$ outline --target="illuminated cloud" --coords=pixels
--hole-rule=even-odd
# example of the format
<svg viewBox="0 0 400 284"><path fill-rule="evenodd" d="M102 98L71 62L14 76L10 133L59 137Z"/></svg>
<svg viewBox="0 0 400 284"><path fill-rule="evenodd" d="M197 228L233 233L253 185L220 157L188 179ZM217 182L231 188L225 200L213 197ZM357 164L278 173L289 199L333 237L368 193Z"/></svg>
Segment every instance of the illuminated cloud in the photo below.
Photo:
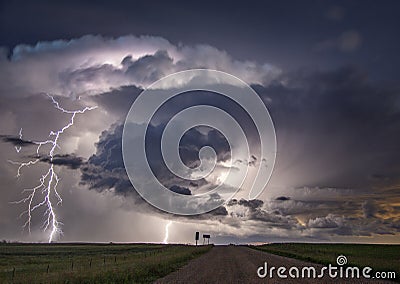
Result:
<svg viewBox="0 0 400 284"><path fill-rule="evenodd" d="M77 39L40 42L35 45L17 45L8 57L4 49L0 56L0 72L3 76L0 86L0 92L9 96L27 96L37 93L45 92L63 96L77 97L87 95L94 95L127 85L133 85L145 87L162 77L178 71L196 68L207 68L225 71L238 77L250 84L266 84L275 78L280 72L278 68L268 64L260 64L249 61L234 60L227 52L208 45L178 46L172 44L164 38L148 36L135 37L130 35L117 38L87 35Z"/></svg>

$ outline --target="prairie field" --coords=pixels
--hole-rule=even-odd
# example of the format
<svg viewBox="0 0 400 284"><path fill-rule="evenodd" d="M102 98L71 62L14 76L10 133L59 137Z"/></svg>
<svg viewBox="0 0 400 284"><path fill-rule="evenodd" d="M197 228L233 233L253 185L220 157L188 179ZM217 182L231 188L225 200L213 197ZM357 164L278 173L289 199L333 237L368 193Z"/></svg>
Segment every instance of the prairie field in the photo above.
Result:
<svg viewBox="0 0 400 284"><path fill-rule="evenodd" d="M211 246L199 246L148 244L0 244L0 283L149 283L174 271L185 264L190 260L210 250Z"/></svg>

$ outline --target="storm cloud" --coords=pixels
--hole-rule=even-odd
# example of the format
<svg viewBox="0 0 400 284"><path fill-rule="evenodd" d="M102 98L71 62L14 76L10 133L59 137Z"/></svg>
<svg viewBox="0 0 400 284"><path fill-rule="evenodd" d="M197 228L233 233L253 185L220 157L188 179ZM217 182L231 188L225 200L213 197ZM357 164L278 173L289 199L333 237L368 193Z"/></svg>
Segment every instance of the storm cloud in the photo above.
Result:
<svg viewBox="0 0 400 284"><path fill-rule="evenodd" d="M226 52L207 45L185 46L175 46L165 39L160 37L143 36L139 37L127 36L116 38L110 38L99 36L86 35L80 38L50 42L40 42L34 46L24 45L17 45L8 57L4 52L0 53L0 69L5 76L0 85L0 91L4 94L10 96L27 96L37 93L45 92L61 96L76 98L80 96L99 94L122 86L133 85L145 87L164 76L176 72L193 68L205 68L216 69L234 74L251 83L258 83L262 84L271 81L281 70L269 64L259 65L253 62L234 60ZM41 70L40 75L35 70Z"/></svg>
<svg viewBox="0 0 400 284"><path fill-rule="evenodd" d="M82 184L88 184L90 188L100 191L112 189L118 194L126 195L134 191L125 170L122 153L122 138L123 124L116 124L109 130L103 132L98 143L96 144L97 150L81 168L82 174ZM148 153L149 163L158 179L172 191L182 194L191 195L191 190L195 190L200 186L208 183L203 179L197 180L196 183L179 178L172 174L166 166L161 163L162 157L160 146L160 140L163 129L163 126L154 126L150 125L148 132L149 137L147 139L151 140ZM220 145L215 148L217 155L221 159L227 155L229 148L223 138L212 131L206 133L202 133L194 129L185 134L181 140L180 151L183 162L190 166L199 162L199 158L198 154L201 147L205 145Z"/></svg>
<svg viewBox="0 0 400 284"><path fill-rule="evenodd" d="M25 197L22 189L35 187L52 164L60 179L58 187L64 202L55 209L65 232L61 241L92 241L157 242L163 239L166 222L172 220L170 240L185 243L193 239L193 231L210 232L220 243L261 241L399 242L400 228L400 134L400 99L399 72L394 71L399 64L398 3L394 1L378 4L372 1L354 2L304 2L300 3L276 2L194 3L129 3L125 1L94 3L83 1L39 2L10 1L1 5L0 46L0 149L4 162L0 164L0 176L3 184L0 207L0 237L15 240L42 241L48 238L41 228L42 211L33 217L32 236L20 233L24 220L16 218L26 209L24 203L10 204ZM270 112L276 130L277 156L273 174L264 192L254 200L248 200L240 194L249 190L251 182L244 184L232 199L210 212L192 217L171 215L149 205L134 189L125 171L121 143L124 121L132 104L143 90L158 79L176 72L196 68L208 68L227 72L246 82L258 93ZM164 104L154 116L148 129L146 149L151 169L164 186L179 194L195 195L215 185L228 168L237 171L249 167L249 181L257 165L263 162L258 150L260 141L252 120L240 106L218 94L198 90L178 95ZM252 151L249 156L231 162L230 147L220 131L204 127L191 128L180 140L179 153L185 165L192 168L199 165L199 149L210 145L217 153L215 173L199 180L185 180L172 174L161 159L160 138L167 122L177 113L193 105L209 105L230 113L243 129ZM74 110L96 105L97 109L75 117L74 124L61 135L53 156L45 144L36 154L36 141L45 141L71 121L71 114L55 108L47 94L52 94L65 109ZM40 162L22 168L20 176L16 177L19 165L32 159ZM221 196L216 193L210 196L211 203L221 201Z"/></svg>
<svg viewBox="0 0 400 284"><path fill-rule="evenodd" d="M78 157L72 154L57 154L52 157L48 156L44 157L39 157L40 161L48 163L59 166L65 166L71 169L78 169L84 164L84 160L82 157Z"/></svg>
<svg viewBox="0 0 400 284"><path fill-rule="evenodd" d="M4 142L14 144L12 145L17 146L24 147L34 145L35 143L31 141L27 140L25 140L16 136L12 136L2 135L2 139Z"/></svg>
<svg viewBox="0 0 400 284"><path fill-rule="evenodd" d="M257 200L233 199L216 211L221 211L224 223L233 228L247 227L234 219L245 220L284 230L300 229L305 235L313 235L323 238L324 234L343 236L381 234L386 235L396 233L396 229L385 218L387 211L380 209L381 217L368 221L358 218L359 214L369 217L375 216L377 204L369 200L374 187L396 185L398 171L396 146L398 142L395 130L399 125L399 111L396 87L372 82L366 74L357 69L347 67L329 72L303 72L289 73L279 77L268 86L254 86L272 113L281 147L272 184L289 186L288 193L302 192L305 194L285 195L278 195L267 201ZM83 184L92 182L91 187L100 191L113 188L117 194L124 194L132 189L124 171L120 144L122 125L118 125L103 133L97 146L98 153L90 158L87 167L82 169L82 180ZM195 165L198 160L198 150L205 145L211 145L219 152L220 161L224 161L229 149L218 132L209 131L207 135L195 129L188 132L181 141L180 154L183 161L188 165ZM193 194L197 187L206 183L203 179L196 183L179 180L158 164L154 167L156 175L170 188L185 194ZM126 102L132 100L140 91L134 88L123 88L122 90L97 96L96 100L105 102L112 101L113 96L120 101L113 109L127 113ZM150 164L160 159L160 143L151 144ZM161 120L169 118L181 108L171 103L169 108L165 108L162 112ZM160 141L163 125L151 126L148 132L156 141ZM182 107L200 102L189 97ZM246 162L250 165L258 160L254 155ZM365 164L363 160L374 158L373 164ZM212 104L221 104L216 97ZM400 197L395 193L393 203ZM227 109L232 110L233 106L226 104ZM384 177L371 179L371 176ZM372 227L379 223L376 230ZM380 203L386 199L381 197ZM246 116L240 115L239 119Z"/></svg>

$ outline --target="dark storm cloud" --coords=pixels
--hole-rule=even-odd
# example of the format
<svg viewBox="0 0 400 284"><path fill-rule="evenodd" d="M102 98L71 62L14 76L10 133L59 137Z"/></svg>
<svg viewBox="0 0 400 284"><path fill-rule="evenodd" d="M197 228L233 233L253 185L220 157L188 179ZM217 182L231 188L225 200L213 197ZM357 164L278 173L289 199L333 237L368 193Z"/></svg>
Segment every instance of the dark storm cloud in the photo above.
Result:
<svg viewBox="0 0 400 284"><path fill-rule="evenodd" d="M293 230L301 233L302 238L308 237L320 240L328 240L335 236L362 236L385 235L394 235L400 232L399 220L395 218L378 218L380 217L369 218L361 217L357 214L361 211L365 210L365 202L359 202L348 206L357 207L350 211L333 210L340 204L340 201L335 202L330 209L326 210L316 207L308 212L309 216L304 224L299 223L297 216L302 216L303 212L292 210L292 212L285 214L281 214L281 211L287 211L287 202L283 202L279 200L270 200L263 207L261 199L253 203L243 199L239 200L233 199L225 205L229 214L228 218L223 221L234 228L244 228L247 221L256 222L261 229L272 228L293 232ZM300 208L306 208L305 204L310 203L313 207L317 203L304 201ZM234 220L239 220L244 221L239 223ZM377 210L376 204L373 210ZM275 203L275 207L270 205Z"/></svg>
<svg viewBox="0 0 400 284"><path fill-rule="evenodd" d="M71 169L77 169L81 167L85 162L83 158L82 157L78 157L73 154L55 154L52 159L50 156L41 157L39 158L41 162L43 162L53 164L59 166L63 166L67 167Z"/></svg>
<svg viewBox="0 0 400 284"><path fill-rule="evenodd" d="M179 145L179 152L182 162L187 166L193 168L200 165L199 154L200 149L205 146L210 146L216 151L217 162L224 161L230 157L230 150L229 145L222 135L218 134L216 130L211 130L207 133L201 132L196 128L192 128L183 135ZM165 126L165 122L156 126L150 125L147 130L146 141L146 149L148 162L156 177L167 187L178 184L185 187L190 187L190 180L186 180L176 176L169 171L163 160L161 150L161 139ZM206 179L200 179L196 181L198 187L207 184Z"/></svg>
<svg viewBox="0 0 400 284"><path fill-rule="evenodd" d="M122 151L122 125L114 126L108 131L104 131L100 137L99 141L96 145L97 149L95 154L90 157L85 165L81 169L82 174L81 178L81 182L88 185L90 189L94 189L100 192L106 190L114 188L116 194L126 195L127 194L135 192L134 191L126 173L123 162Z"/></svg>
<svg viewBox="0 0 400 284"><path fill-rule="evenodd" d="M106 111L116 116L121 119L125 118L132 104L140 93L144 90L135 86L124 86L119 89L97 95L93 97L95 103L102 106Z"/></svg>
<svg viewBox="0 0 400 284"><path fill-rule="evenodd" d="M225 50L237 58L265 61L290 69L306 65L321 66L336 66L350 62L366 66L378 76L399 78L391 68L392 64L399 65L399 58L396 51L400 49L400 42L397 37L399 22L396 12L399 7L398 1L385 1L385 5L376 5L375 1L350 2L346 1L307 1L300 3L285 0L277 2L267 1L234 2L230 1L206 1L199 4L184 1L174 2L157 1L149 3L145 1L95 1L51 1L41 0L33 3L22 1L10 1L2 3L0 17L2 24L0 28L1 45L13 46L20 43L35 43L39 40L53 40L63 38L79 37L88 34L98 34L115 37L127 34L156 34L167 38L176 43L182 42L189 44L204 42ZM338 54L337 50L331 50L327 53L321 54L311 52L317 43L335 38L356 27L364 38L363 49L351 56Z"/></svg>
<svg viewBox="0 0 400 284"><path fill-rule="evenodd" d="M81 167L84 163L84 159L73 154L55 154L52 158L49 156L33 156L29 158L37 159L38 158L41 162L53 164L59 166L63 166L67 167L71 169L77 169ZM32 141L23 139L18 137L5 135L1 135L2 140L7 143L10 143L17 147L23 147L36 145L38 144Z"/></svg>
<svg viewBox="0 0 400 284"><path fill-rule="evenodd" d="M377 185L386 182L395 182L399 172L397 145L400 141L396 131L399 127L399 114L398 87L391 85L386 85L382 82L374 82L369 79L367 73L357 68L347 67L334 71L318 72L300 71L283 75L268 87L254 86L269 107L276 126L279 144L278 164L276 175L282 174L290 177L293 170L301 176L291 185L296 186L315 186L360 187L371 186L371 181ZM93 97L111 113L124 115L141 89L131 86ZM225 104L228 112L239 112L232 105L210 95L200 93L195 96L184 96L172 102L160 112L160 121L168 120L176 112L195 103L211 103L219 107ZM205 140L224 141L220 139L213 139L195 130L181 140L186 142L179 148L183 159L187 165L197 161L197 151ZM155 138L160 136L162 126L149 129ZM304 208L305 212L315 210L307 203ZM212 147L224 150L224 143ZM251 157L247 163L256 162L257 157ZM218 132L214 131L208 133L219 137ZM167 175L163 177L167 183L171 177ZM383 179L371 178L383 176L392 178ZM185 187L194 188L194 185L184 184ZM369 159L370 163L364 163L362 159ZM238 115L239 121L246 116ZM175 184L173 178L168 186ZM250 139L255 134L250 132ZM252 124L244 123L245 127ZM219 156L223 160L225 156Z"/></svg>
<svg viewBox="0 0 400 284"><path fill-rule="evenodd" d="M214 209L208 213L206 214L210 214L216 216L227 216L228 214L228 213L227 209L223 206L220 206L215 209Z"/></svg>
<svg viewBox="0 0 400 284"><path fill-rule="evenodd" d="M281 201L286 201L290 200L290 197L282 196L278 197L274 200Z"/></svg>
<svg viewBox="0 0 400 284"><path fill-rule="evenodd" d="M352 215L356 214L360 211L359 206L359 202L349 201L344 201L340 198L333 199L328 197L326 198L322 198L318 200L296 200L292 199L283 201L279 199L272 200L266 204L266 207L277 214L284 216L295 216L299 215L312 216L323 216L328 214L332 212L339 214Z"/></svg>
<svg viewBox="0 0 400 284"><path fill-rule="evenodd" d="M230 156L230 150L229 145L226 140L220 132L214 129L207 128L208 132L205 134L194 128L185 133L180 142L179 152L182 158L182 160L188 167L198 166L200 162L198 155L200 149L205 146L208 146L213 148L217 154L217 162L229 160Z"/></svg>
<svg viewBox="0 0 400 284"><path fill-rule="evenodd" d="M14 146L18 146L23 147L28 146L35 145L35 143L29 140L25 140L16 136L0 135L0 137L4 142L13 144Z"/></svg>
<svg viewBox="0 0 400 284"><path fill-rule="evenodd" d="M396 144L400 142L396 130L399 126L399 105L396 86L370 80L365 72L353 67L348 67L337 70L321 72L300 71L283 75L269 86L254 86L269 107L276 126L279 144L282 148L278 156L278 167L275 174L290 177L287 171L298 171L302 173L300 179L295 180L293 186L315 185L319 197L312 199L312 195L294 196L279 195L273 200L266 202L259 200L231 200L223 206L203 217L195 217L202 219L215 215L224 217L224 222L236 228L243 226L232 220L238 219L259 222L262 226L279 228L283 230L300 229L317 238L323 239L326 234L340 236L384 234L395 234L398 230L395 220L389 222L376 217L367 219L352 217L361 214L371 217L384 213L381 208L364 205L364 197L357 199L357 192L350 198L340 198L341 194L346 194L346 188L361 188L359 194L367 193L371 184L378 185L387 182L395 182L396 178L389 179L380 177L395 177L399 169ZM114 188L116 193L123 194L132 189L123 168L120 144L122 129L121 125L104 133L97 146L98 153L89 159L88 168L82 170L82 182L90 184L99 191ZM180 153L185 163L189 165L198 161L198 149L211 141L223 143L212 145L223 153L227 150L219 133L210 131L209 135L194 129L181 142ZM127 106L141 90L134 87L127 87L94 97L99 102L104 103L109 112L118 113L125 113L129 110ZM211 102L210 95L196 94L201 99L186 98L170 103L170 110L162 111L157 122L166 120L180 109L176 104L183 108L198 102L202 103ZM159 176L168 187L176 186L192 191L202 184L182 183L156 167ZM149 135L159 139L163 125L150 127ZM300 225L295 216L306 216L305 225ZM257 157L250 157L247 165L257 161ZM383 194L379 199L382 203L387 198ZM326 185L336 185L338 188L325 188ZM222 105L217 99L212 103ZM159 160L156 155L150 160ZM242 207L248 211L236 210ZM232 112L232 106L228 106L228 110ZM336 198L328 198L332 193ZM367 158L371 163L364 163ZM299 156L293 155L293 150Z"/></svg>
<svg viewBox="0 0 400 284"><path fill-rule="evenodd" d="M260 93L270 110L274 119L279 145L278 163L277 171L295 171L298 178L296 186L311 185L309 186L360 187L371 186L371 176L381 175L388 176L400 176L400 153L397 149L400 142L400 101L399 97L400 87L389 83L372 81L366 72L354 67L346 67L335 71L317 72L308 72L302 71L285 75L274 83L267 87L255 86L256 90Z"/></svg>
<svg viewBox="0 0 400 284"><path fill-rule="evenodd" d="M198 158L195 152L199 150L202 146L212 146L219 154L218 161L223 161L230 157L226 156L227 151L227 142L219 131L206 127L202 127L208 134L204 134L205 131L201 132L197 129L193 129L189 130L189 135L185 135L182 139L181 153L187 164L194 161ZM210 103L219 106L225 105L225 108L232 112L240 113L240 110L232 104L227 103L221 96L215 97L207 93L202 94L196 93L190 93L179 97L169 101L156 113L154 120L158 120L157 124L166 122L175 114L186 107L196 104L201 104ZM93 96L93 100L108 112L122 119L125 118L132 104L138 96L143 90L135 86L125 86L118 89L108 92ZM160 136L160 129L155 130L155 136ZM251 122L247 121L244 127L249 126L250 129ZM252 156L252 163L258 159L254 156ZM187 154L186 156L183 152Z"/></svg>
<svg viewBox="0 0 400 284"><path fill-rule="evenodd" d="M322 200L318 202L312 201L295 202L291 201L282 202L272 201L263 211L267 212L260 215L269 217L273 212L277 216L291 219L295 216L308 216L306 223L300 227L305 233L318 239L323 239L326 234L340 236L361 236L384 235L394 235L400 232L398 226L399 220L395 218L380 217L375 213L383 214L388 213L375 202L370 200L363 201L357 196L353 197L358 201L353 201L349 203L338 200L329 202ZM360 213L365 213L361 218Z"/></svg>
<svg viewBox="0 0 400 284"><path fill-rule="evenodd" d="M262 226L267 226L271 228L279 228L289 230L295 229L300 227L300 226L297 220L296 220L291 216L284 216L277 214L273 212L268 212L264 210L256 210L252 212L251 212L249 217L247 219L259 222L260 222L260 226L262 223Z"/></svg>
<svg viewBox="0 0 400 284"><path fill-rule="evenodd" d="M291 216L284 216L274 211L270 211L263 207L264 202L258 199L250 200L241 199L239 200L235 199L231 199L227 204L227 208L231 211L230 216L234 219L238 218L243 220L247 220L259 222L260 226L275 227L275 228L288 229L286 230L293 229L299 227L298 222ZM248 210L244 211L237 208L243 208ZM235 226L239 226L236 223Z"/></svg>
<svg viewBox="0 0 400 284"><path fill-rule="evenodd" d="M184 221L188 221L199 220L209 221L216 220L222 223L225 222L225 219L228 215L229 214L226 207L223 205L221 205L210 211L203 214L187 216L177 215L173 214L172 213L173 218L180 219ZM221 196L217 193L212 193L209 198L209 202L217 202L221 201ZM161 214L166 214L166 213L160 210Z"/></svg>
<svg viewBox="0 0 400 284"><path fill-rule="evenodd" d="M261 200L257 199L249 200L241 199L239 200L235 199L231 199L227 204L227 206L239 205L240 206L246 207L250 209L254 210L261 207L265 203Z"/></svg>
<svg viewBox="0 0 400 284"><path fill-rule="evenodd" d="M122 154L122 137L123 125L119 124L114 126L109 130L103 132L96 146L97 148L96 154L90 157L87 162L81 167L83 184L88 184L90 188L100 191L114 189L116 194L120 194L124 195L132 193L132 186L125 171ZM200 179L194 184L190 181L184 180L173 175L160 161L162 159L160 147L161 135L163 130L163 126L154 126L150 125L148 129L148 134L147 141L152 140L157 142L151 142L146 146L152 150L148 152L148 161L158 179L172 191L182 194L191 195L191 188L196 188L207 183L204 179ZM191 165L199 162L198 151L204 145L223 145L217 140L222 139L220 136L208 133L203 134L194 129L184 135L181 142L181 147L185 149L181 154L181 158L186 164ZM226 157L226 151L230 148L216 147L217 156Z"/></svg>
<svg viewBox="0 0 400 284"><path fill-rule="evenodd" d="M330 232L334 233L338 235L351 236L351 235L358 236L388 235L394 235L400 233L399 226L399 220L393 219L375 219L368 221L358 218L346 218L340 217L343 219L342 224L337 227L338 228L333 228Z"/></svg>
<svg viewBox="0 0 400 284"><path fill-rule="evenodd" d="M172 185L169 189L174 192L180 194L186 195L190 195L192 194L189 188L180 186L178 185Z"/></svg>

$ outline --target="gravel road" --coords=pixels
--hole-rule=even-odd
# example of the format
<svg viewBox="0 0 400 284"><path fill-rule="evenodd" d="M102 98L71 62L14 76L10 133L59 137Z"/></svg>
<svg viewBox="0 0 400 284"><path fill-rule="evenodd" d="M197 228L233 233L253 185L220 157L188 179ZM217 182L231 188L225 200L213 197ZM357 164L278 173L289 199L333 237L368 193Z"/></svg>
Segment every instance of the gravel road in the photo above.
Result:
<svg viewBox="0 0 400 284"><path fill-rule="evenodd" d="M318 276L321 266L290 258L283 257L255 250L247 247L239 246L215 246L207 253L191 261L186 266L154 282L157 283L252 283L393 283L393 282L368 280L363 278L357 279L330 279L325 270L325 277L318 279L294 279L289 277L286 279L279 279L275 270L272 278L266 277L262 279L257 276L257 269L267 261L269 267L273 266L278 267L283 266L287 268L294 266L298 267L301 275L301 268L305 266L312 266L316 268ZM287 269L285 274L289 275Z"/></svg>

